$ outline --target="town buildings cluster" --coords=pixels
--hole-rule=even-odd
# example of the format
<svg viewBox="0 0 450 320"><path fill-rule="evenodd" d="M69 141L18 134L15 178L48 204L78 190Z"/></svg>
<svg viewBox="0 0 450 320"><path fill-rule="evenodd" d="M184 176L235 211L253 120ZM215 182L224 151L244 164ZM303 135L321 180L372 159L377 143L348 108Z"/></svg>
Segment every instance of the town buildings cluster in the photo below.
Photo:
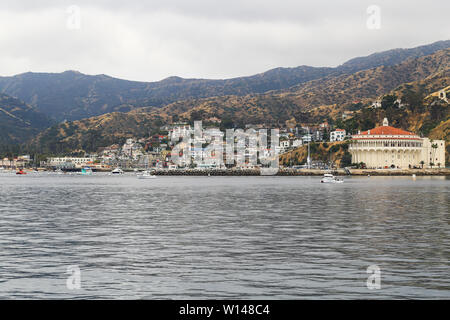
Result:
<svg viewBox="0 0 450 320"><path fill-rule="evenodd" d="M350 140L349 152L352 156L352 163L363 163L368 168L404 168L445 167L445 142L441 140L434 141L388 125L386 118L382 126L354 135L348 135L344 129L333 128L326 122L313 126L302 126L286 127L279 130L279 145L274 147L278 155L312 142L334 142ZM137 139L129 138L122 144L115 144L102 148L95 153L86 154L82 157L76 156L50 157L38 165L54 169L78 169L88 166L94 169L108 169L119 166L125 168L141 168L145 167L174 169L192 166L190 161L173 163L172 153L176 145L182 141L181 137L194 134L194 127L185 123L176 123L160 128L161 134L155 134L149 137ZM225 150L225 143L224 139L208 141L201 137L200 146L190 146L190 154L192 158L208 160L194 166L200 168L226 168L225 163L214 161L218 157L214 154L214 146L218 144ZM20 168L31 166L32 159L28 156L21 156L13 159L7 158L0 160L0 167L7 168ZM246 160L255 152L254 146L246 144L245 160L239 162L241 168L251 168L255 163L248 164ZM262 125L249 125L244 129L262 129L266 126ZM216 132L218 136L224 135L219 128L209 127L210 132ZM262 158L269 157L269 149L267 154L263 153Z"/></svg>
<svg viewBox="0 0 450 320"><path fill-rule="evenodd" d="M77 169L87 166L99 169L105 169L117 166L128 168L139 167L172 168L179 168L181 163L176 164L171 161L171 153L176 143L180 142L174 137L180 137L194 133L194 127L186 123L176 123L160 128L161 134L156 134L146 138L142 138L138 139L134 138L127 139L123 144L115 144L102 148L95 153L86 154L84 157L74 157L70 156L58 157L50 157L45 161L41 162L41 166L46 167L66 169ZM277 153L281 154L311 142L342 141L347 138L345 130L341 129L331 130L331 127L326 121L318 125L306 125L291 127L286 127L279 130L279 145L275 147ZM204 140L201 148L196 148L192 147L190 151L193 158L207 159L212 157L208 153L212 148L210 147L219 141L212 141L208 142ZM265 128L264 124L257 125L247 125L245 130L254 129L256 130ZM254 151L251 146L246 145L246 158ZM216 164L210 161L209 164L197 165L200 167L206 167ZM220 131L219 127L209 127L205 130L215 130ZM188 166L190 164L185 163L180 166ZM219 143L226 143L222 139Z"/></svg>

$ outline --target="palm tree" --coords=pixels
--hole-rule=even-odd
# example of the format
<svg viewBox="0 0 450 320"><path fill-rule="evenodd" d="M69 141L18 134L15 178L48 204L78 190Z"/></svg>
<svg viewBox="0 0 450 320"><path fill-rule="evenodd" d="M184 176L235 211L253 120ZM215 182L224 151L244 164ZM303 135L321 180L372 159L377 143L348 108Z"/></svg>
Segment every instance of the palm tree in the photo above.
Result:
<svg viewBox="0 0 450 320"><path fill-rule="evenodd" d="M438 144L436 143L433 144L433 142L431 146L432 148L432 160L436 159L435 158L436 153L438 146ZM434 166L434 163L433 164Z"/></svg>
<svg viewBox="0 0 450 320"><path fill-rule="evenodd" d="M425 163L423 160L421 161L420 162L422 170Z"/></svg>

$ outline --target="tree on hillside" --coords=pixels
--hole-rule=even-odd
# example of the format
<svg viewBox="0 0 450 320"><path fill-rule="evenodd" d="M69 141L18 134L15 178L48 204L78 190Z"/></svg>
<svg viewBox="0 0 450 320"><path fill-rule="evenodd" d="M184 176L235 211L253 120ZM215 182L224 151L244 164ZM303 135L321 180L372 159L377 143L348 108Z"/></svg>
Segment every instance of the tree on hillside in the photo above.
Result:
<svg viewBox="0 0 450 320"><path fill-rule="evenodd" d="M392 108L398 106L396 102L396 101L398 97L395 95L387 95L382 97L381 106L383 110L385 110L389 108Z"/></svg>
<svg viewBox="0 0 450 320"><path fill-rule="evenodd" d="M222 130L229 129L233 128L234 124L233 125L233 120L229 117L223 117L221 120L220 129Z"/></svg>
<svg viewBox="0 0 450 320"><path fill-rule="evenodd" d="M344 152L343 156L342 156L340 164L341 164L341 167L345 167L350 166L352 162L352 158L351 154L347 151L345 152Z"/></svg>
<svg viewBox="0 0 450 320"><path fill-rule="evenodd" d="M411 111L421 111L423 104L424 94L422 90L416 91L409 89L404 93L404 94L402 98L402 102L404 102Z"/></svg>

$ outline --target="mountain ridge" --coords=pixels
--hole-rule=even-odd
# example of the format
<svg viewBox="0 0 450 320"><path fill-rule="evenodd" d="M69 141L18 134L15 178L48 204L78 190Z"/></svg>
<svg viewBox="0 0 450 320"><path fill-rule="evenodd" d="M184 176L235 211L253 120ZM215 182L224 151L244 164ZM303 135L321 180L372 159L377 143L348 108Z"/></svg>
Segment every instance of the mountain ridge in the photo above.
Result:
<svg viewBox="0 0 450 320"><path fill-rule="evenodd" d="M412 57L416 58L446 48L450 48L450 40L445 40L422 46L408 49L396 49L375 53L368 56L351 59L336 68L302 66L286 68L276 68L255 75L226 79L186 79L175 76L155 82L143 82L119 79L105 75L87 75L76 71L70 70L60 73L35 73L29 72L9 77L0 77L0 91L20 99L34 107L39 111L58 121L69 120L77 120L116 111L125 112L137 108L150 106L159 108L178 101L229 95L244 96L250 94L259 94L275 90L285 90L291 87L313 80L353 73L357 71L365 70L382 65L387 66L393 65Z"/></svg>
<svg viewBox="0 0 450 320"><path fill-rule="evenodd" d="M343 111L356 100L364 105L376 99L381 95L388 94L400 86L417 81L425 93L430 93L442 86L450 86L450 48L427 56L407 60L395 66L382 66L324 80L313 80L290 89L243 96L231 95L178 101L158 109L149 107L135 109L126 113L111 113L64 124L41 133L34 142L44 150L61 152L64 148L93 151L98 147L113 143L115 141L137 136L145 136L158 129L161 125L180 120L191 122L197 120L209 121L214 118L233 123L238 127L243 127L247 124L264 123L277 126L283 125L286 121L294 119L298 123L316 123L321 120L330 119L330 115L338 110ZM59 150L52 149L52 145L63 148Z"/></svg>

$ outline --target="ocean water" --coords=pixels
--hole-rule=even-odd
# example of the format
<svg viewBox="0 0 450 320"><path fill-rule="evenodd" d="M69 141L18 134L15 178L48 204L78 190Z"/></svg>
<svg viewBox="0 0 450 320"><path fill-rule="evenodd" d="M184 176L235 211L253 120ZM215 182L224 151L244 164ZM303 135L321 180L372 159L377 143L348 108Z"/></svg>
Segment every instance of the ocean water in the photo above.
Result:
<svg viewBox="0 0 450 320"><path fill-rule="evenodd" d="M51 299L274 299L427 299L450 298L450 242L449 235L450 179L442 177L348 177L343 184L320 184L320 177L163 177L149 180L138 180L132 173L117 177L99 173L92 176L41 174L22 176L0 173L0 298ZM380 270L380 289L369 289L367 268L374 265ZM67 284L68 278L79 280L79 287Z"/></svg>

